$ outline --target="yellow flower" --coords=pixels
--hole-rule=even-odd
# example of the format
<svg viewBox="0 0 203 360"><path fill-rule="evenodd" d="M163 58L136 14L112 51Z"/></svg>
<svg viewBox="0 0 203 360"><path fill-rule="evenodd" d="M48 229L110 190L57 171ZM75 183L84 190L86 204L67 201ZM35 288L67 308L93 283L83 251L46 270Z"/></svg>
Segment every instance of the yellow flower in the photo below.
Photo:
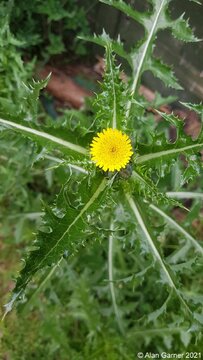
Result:
<svg viewBox="0 0 203 360"><path fill-rule="evenodd" d="M90 152L92 160L96 163L96 166L100 167L105 171L110 170L108 171L113 171L117 170L118 171L123 168L128 164L133 153L130 138L126 134L122 134L122 132L116 129L108 128L102 131L95 136L90 146L91 147Z"/></svg>

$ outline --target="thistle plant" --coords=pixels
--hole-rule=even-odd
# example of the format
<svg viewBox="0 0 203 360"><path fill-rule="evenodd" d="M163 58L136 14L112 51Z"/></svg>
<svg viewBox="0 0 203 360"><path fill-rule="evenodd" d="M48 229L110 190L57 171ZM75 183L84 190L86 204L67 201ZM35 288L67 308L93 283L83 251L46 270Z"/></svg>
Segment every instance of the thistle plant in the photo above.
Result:
<svg viewBox="0 0 203 360"><path fill-rule="evenodd" d="M125 312L119 308L117 300L118 289L116 285L118 281L132 284L132 290L137 281L141 284L153 275L153 285L156 294L161 293L161 299L157 296L157 306L152 313L143 313L144 322L157 322L160 316L166 314L172 303L176 303L174 318L170 320L169 328L180 326L184 335L189 331L199 333L203 323L202 298L199 293L194 293L191 282L182 282L183 274L189 273L201 278L203 248L199 240L194 237L191 226L180 225L173 216L172 209L179 206L187 216L189 210L182 203L183 198L202 200L201 192L192 192L194 180L201 191L199 179L202 167L200 151L203 147L203 131L194 139L184 133L184 121L174 115L156 111L162 118L164 132L156 122L148 122L148 103L138 92L142 74L148 69L168 86L177 89L181 88L170 67L154 57L153 51L158 30L169 28L177 39L190 42L198 41L183 16L171 21L168 10L169 0L149 0L152 7L148 12L140 13L122 0L101 0L106 4L115 7L143 26L145 30L144 39L127 52L120 40L113 40L105 33L87 39L105 47L105 71L101 85L101 90L92 101L91 113L68 110L57 124L52 121L38 122L37 102L40 90L45 87L49 79L24 87L25 93L19 105L9 111L2 106L0 123L2 131L7 133L14 132L30 139L38 145L37 153L43 157L50 156L59 165L67 168L67 177L53 205L43 204L43 224L39 230L32 249L27 256L23 267L18 276L11 300L6 306L6 313L12 309L14 303L29 301L24 296L28 284L41 274L42 278L38 283L39 288L51 277L63 260L70 262L84 247L101 246L108 248L108 280L116 322L122 334L125 330ZM124 260L128 269L119 279L114 277L114 260L118 252L126 250ZM128 61L132 71L127 81L123 81L121 65L117 62L116 54ZM181 105L194 111L202 118L202 104L185 103ZM171 176L176 170L179 174L179 181L174 188ZM171 141L169 131L171 126L176 129L176 139ZM175 236L170 247L170 234L176 232ZM126 304L119 300L120 307ZM135 317L133 321L143 321Z"/></svg>

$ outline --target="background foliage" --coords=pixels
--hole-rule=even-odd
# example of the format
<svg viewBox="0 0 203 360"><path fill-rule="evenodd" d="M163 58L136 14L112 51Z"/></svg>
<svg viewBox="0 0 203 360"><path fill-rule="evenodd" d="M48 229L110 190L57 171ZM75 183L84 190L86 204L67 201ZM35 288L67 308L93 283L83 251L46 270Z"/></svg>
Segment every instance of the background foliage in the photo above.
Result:
<svg viewBox="0 0 203 360"><path fill-rule="evenodd" d="M33 55L37 55L37 57L45 60L45 61L49 60L51 56L58 55L63 53L69 56L82 56L87 54L84 44L79 41L76 35L81 34L88 34L90 30L87 18L87 15L91 7L91 2L86 1L81 5L78 1L68 0L61 1L51 0L44 2L40 0L35 0L29 4L25 1L15 1L11 9L10 18L10 23L11 31L15 34L17 39L21 42L23 51L30 59Z"/></svg>

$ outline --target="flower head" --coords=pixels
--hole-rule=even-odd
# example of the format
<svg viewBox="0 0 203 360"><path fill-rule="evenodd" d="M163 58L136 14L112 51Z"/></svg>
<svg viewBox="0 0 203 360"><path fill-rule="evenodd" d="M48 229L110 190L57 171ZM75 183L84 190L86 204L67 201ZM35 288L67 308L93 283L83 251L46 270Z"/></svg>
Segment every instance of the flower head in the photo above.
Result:
<svg viewBox="0 0 203 360"><path fill-rule="evenodd" d="M96 163L96 166L100 167L105 171L110 170L108 171L113 171L117 170L118 171L123 168L128 164L133 153L130 139L127 135L116 129L108 128L102 131L95 136L90 146L91 147L90 152L92 160Z"/></svg>

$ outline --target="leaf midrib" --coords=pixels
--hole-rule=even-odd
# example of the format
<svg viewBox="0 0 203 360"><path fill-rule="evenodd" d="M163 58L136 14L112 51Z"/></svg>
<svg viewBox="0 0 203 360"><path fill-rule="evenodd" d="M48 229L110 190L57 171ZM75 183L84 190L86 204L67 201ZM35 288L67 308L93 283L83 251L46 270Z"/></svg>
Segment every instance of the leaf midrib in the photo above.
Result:
<svg viewBox="0 0 203 360"><path fill-rule="evenodd" d="M110 54L110 50L109 48L108 54L110 69L111 76L112 80L113 94L113 111L112 128L115 129L116 129L117 125L117 110L116 93L115 88L114 73L113 69L112 60Z"/></svg>

